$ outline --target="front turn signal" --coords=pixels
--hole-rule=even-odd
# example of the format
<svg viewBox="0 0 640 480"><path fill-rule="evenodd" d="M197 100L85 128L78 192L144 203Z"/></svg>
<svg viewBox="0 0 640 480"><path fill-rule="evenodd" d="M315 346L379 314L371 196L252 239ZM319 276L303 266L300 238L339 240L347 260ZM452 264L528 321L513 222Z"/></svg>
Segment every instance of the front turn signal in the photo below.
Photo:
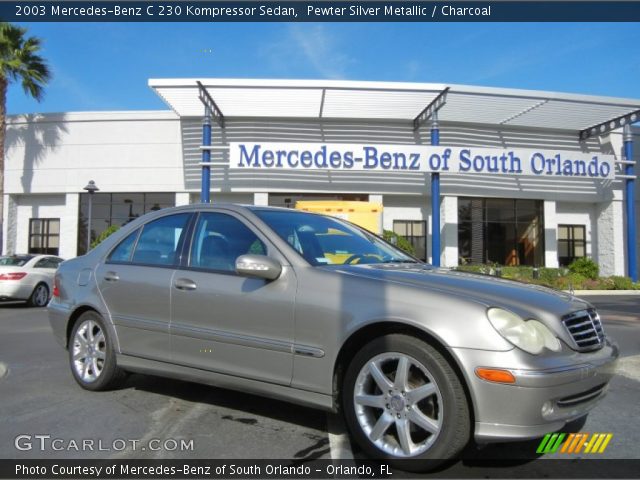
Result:
<svg viewBox="0 0 640 480"><path fill-rule="evenodd" d="M495 383L501 383L512 384L516 382L516 380L513 374L507 370L490 368L476 368L475 372L478 377L484 380Z"/></svg>

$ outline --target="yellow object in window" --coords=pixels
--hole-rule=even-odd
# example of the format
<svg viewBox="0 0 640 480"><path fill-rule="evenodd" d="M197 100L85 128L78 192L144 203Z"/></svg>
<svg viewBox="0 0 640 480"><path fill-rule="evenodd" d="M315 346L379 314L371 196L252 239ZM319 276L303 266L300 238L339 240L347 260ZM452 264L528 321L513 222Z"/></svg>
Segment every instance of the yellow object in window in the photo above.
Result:
<svg viewBox="0 0 640 480"><path fill-rule="evenodd" d="M310 201L296 201L295 208L300 210L328 215L343 219L351 222L379 236L382 232L382 218L383 206L381 203L371 202L328 200Z"/></svg>

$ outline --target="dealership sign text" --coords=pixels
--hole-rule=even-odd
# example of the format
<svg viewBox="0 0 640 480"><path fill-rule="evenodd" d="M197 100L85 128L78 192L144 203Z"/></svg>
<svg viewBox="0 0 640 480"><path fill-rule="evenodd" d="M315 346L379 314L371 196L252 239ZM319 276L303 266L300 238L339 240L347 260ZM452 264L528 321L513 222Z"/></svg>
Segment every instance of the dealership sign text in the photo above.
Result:
<svg viewBox="0 0 640 480"><path fill-rule="evenodd" d="M391 145L272 143L230 143L230 167L242 169L322 170L367 171L400 171L521 175L543 176L582 177L605 179L614 177L614 157L610 155L556 150L494 149L466 147Z"/></svg>

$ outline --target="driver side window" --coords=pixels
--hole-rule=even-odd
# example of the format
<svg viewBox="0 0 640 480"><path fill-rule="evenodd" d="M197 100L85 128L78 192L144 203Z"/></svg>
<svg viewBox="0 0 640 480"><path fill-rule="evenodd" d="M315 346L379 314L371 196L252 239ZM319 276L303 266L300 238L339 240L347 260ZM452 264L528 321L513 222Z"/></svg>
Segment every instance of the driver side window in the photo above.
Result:
<svg viewBox="0 0 640 480"><path fill-rule="evenodd" d="M228 272L235 272L235 262L238 257L245 254L255 254L266 255L267 251L265 244L261 241L253 231L233 216L220 213L201 213L196 226L189 263L190 267L201 269Z"/></svg>

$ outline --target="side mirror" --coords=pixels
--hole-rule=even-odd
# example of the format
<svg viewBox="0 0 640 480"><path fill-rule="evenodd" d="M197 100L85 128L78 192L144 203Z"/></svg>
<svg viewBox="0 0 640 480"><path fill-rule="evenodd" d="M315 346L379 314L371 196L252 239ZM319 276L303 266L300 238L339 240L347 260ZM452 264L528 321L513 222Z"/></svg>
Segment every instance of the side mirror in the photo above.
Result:
<svg viewBox="0 0 640 480"><path fill-rule="evenodd" d="M237 258L236 263L236 272L241 275L251 277L262 278L268 280L275 280L280 276L282 269L281 264L276 260L268 256L251 254L246 254Z"/></svg>

